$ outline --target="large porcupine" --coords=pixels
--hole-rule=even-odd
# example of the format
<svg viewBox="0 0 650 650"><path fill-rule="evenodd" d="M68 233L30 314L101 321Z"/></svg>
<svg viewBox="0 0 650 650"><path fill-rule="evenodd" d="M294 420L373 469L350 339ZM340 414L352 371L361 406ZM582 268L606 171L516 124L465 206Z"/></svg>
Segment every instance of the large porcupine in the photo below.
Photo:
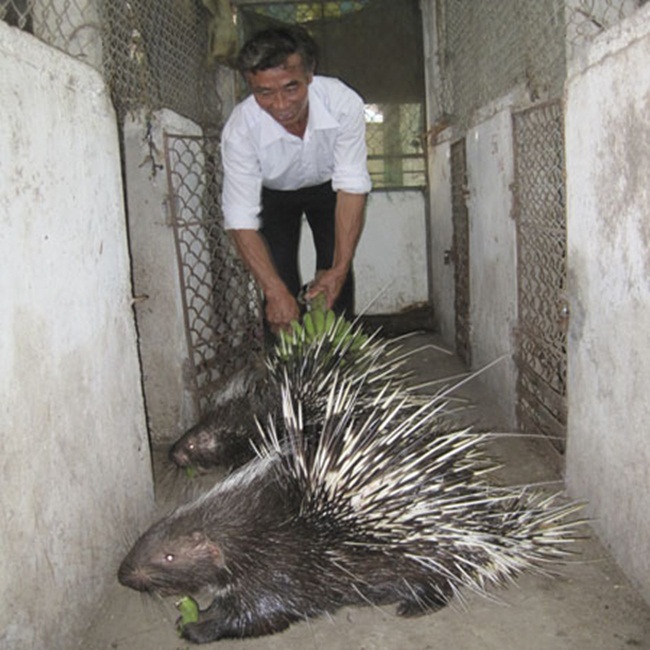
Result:
<svg viewBox="0 0 650 650"><path fill-rule="evenodd" d="M302 404L303 425L307 431L313 431L322 419L334 374L355 384L361 383L364 389L357 399L357 409L369 402L390 382L399 381L408 392L403 383L408 376L403 371L404 358L398 344L381 337L377 331L367 336L359 323L351 323L341 316L329 320L315 338L308 338L306 329L298 327L283 336L262 361L237 372L214 397L212 409L173 444L169 451L169 459L180 468L194 468L201 473L215 467L237 468L254 457L254 449L261 441L255 420L266 420L269 414L281 425L281 394L283 385L289 385L292 393Z"/></svg>
<svg viewBox="0 0 650 650"><path fill-rule="evenodd" d="M213 601L200 615L198 622L185 624L181 635L198 644L230 637L247 637L277 632L300 620L335 610L344 605L397 603L398 615L413 616L437 610L465 588L485 595L489 587L506 584L524 570L535 570L564 558L578 524L570 520L576 506L525 488L505 488L490 486L484 476L492 464L481 449L486 435L445 427L444 403L438 398L416 410L399 388L382 394L371 408L367 403L358 415L357 406L364 386L334 379L317 440L305 435L300 402L286 383L283 392L283 442L271 421L261 433L260 457L231 475L193 503L181 507L146 531L122 562L118 574L121 583L137 590L167 594L209 593Z"/></svg>

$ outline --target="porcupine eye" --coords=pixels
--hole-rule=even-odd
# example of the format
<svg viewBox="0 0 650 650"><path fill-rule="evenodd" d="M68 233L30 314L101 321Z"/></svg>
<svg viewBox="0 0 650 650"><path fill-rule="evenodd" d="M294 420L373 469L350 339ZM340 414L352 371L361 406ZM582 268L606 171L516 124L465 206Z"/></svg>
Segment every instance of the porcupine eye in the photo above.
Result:
<svg viewBox="0 0 650 650"><path fill-rule="evenodd" d="M195 443L191 442L188 445L188 449L191 451L193 451L195 447Z"/></svg>
<svg viewBox="0 0 650 650"><path fill-rule="evenodd" d="M166 563L173 563L175 559L175 555L171 553L168 553L164 555L164 559Z"/></svg>

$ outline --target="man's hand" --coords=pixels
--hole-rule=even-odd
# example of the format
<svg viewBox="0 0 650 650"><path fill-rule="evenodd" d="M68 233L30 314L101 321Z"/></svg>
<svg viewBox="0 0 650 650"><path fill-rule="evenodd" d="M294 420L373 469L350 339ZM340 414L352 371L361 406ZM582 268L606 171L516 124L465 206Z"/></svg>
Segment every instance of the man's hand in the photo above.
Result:
<svg viewBox="0 0 650 650"><path fill-rule="evenodd" d="M338 297L346 280L348 272L351 267L356 248L363 226L366 195L362 194L353 194L338 190L335 217L335 245L331 269L318 271L306 295L309 300L321 292L325 293L327 300L327 309L331 308Z"/></svg>
<svg viewBox="0 0 650 650"><path fill-rule="evenodd" d="M281 329L289 329L291 320L299 320L300 316L300 310L297 301L285 287L284 290L269 292L265 295L266 299L266 318L273 333L277 335Z"/></svg>
<svg viewBox="0 0 650 650"><path fill-rule="evenodd" d="M309 300L313 298L320 293L324 293L326 297L326 308L331 309L342 289L347 274L342 274L338 271L334 269L322 270L317 271L315 278L310 284L305 296Z"/></svg>
<svg viewBox="0 0 650 650"><path fill-rule="evenodd" d="M243 261L251 271L263 291L266 301L265 315L268 323L273 333L278 334L281 329L287 329L291 321L299 318L300 312L297 302L283 283L276 270L265 242L257 230L230 230L229 232Z"/></svg>

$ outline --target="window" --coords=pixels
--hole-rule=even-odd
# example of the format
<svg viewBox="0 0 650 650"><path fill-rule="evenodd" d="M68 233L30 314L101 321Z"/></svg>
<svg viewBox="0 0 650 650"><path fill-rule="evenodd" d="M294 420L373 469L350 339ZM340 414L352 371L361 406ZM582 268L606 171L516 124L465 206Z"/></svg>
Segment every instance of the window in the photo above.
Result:
<svg viewBox="0 0 650 650"><path fill-rule="evenodd" d="M424 187L426 180L425 153L423 146L422 134L424 130L422 105L414 103L406 104L366 104L367 143L368 149L368 165L374 189L402 187Z"/></svg>

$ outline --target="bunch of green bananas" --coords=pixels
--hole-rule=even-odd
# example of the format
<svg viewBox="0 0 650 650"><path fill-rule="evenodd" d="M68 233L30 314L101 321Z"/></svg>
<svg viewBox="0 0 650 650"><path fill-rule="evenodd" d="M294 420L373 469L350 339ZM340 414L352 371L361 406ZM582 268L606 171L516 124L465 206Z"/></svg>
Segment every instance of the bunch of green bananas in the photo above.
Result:
<svg viewBox="0 0 650 650"><path fill-rule="evenodd" d="M323 311L319 309L315 310L313 309L304 313L300 323L296 319L290 323L293 331L299 340L305 340L308 344L319 338L322 338L326 333L331 331L336 321L336 314L331 310Z"/></svg>
<svg viewBox="0 0 650 650"><path fill-rule="evenodd" d="M359 328L354 328L352 323L348 322L343 316L337 316L332 309L327 309L325 294L320 293L309 302L308 310L303 315L300 321L294 320L290 322L291 330L280 330L279 341L276 350L282 360L287 360L296 349L300 349L305 345L324 339L334 347L354 351L359 349L368 338Z"/></svg>

